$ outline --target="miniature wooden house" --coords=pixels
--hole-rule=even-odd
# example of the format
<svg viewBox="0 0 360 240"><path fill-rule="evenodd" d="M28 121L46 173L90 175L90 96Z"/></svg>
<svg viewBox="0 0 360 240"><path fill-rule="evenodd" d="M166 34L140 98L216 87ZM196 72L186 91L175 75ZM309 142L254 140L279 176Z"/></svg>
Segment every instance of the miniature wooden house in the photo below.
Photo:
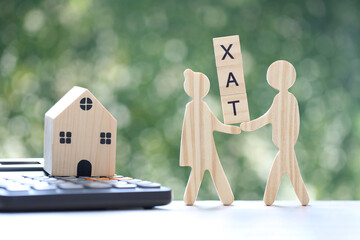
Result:
<svg viewBox="0 0 360 240"><path fill-rule="evenodd" d="M79 87L74 87L59 100L45 115L44 152L44 168L47 173L54 176L111 176L115 174L116 145L117 121L94 96L89 90Z"/></svg>

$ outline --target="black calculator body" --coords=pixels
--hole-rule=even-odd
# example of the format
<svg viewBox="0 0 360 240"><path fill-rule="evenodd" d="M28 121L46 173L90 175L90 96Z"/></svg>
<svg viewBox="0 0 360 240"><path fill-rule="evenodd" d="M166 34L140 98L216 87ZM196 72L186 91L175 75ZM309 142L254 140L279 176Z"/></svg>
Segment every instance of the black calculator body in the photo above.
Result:
<svg viewBox="0 0 360 240"><path fill-rule="evenodd" d="M61 210L77 210L106 209L147 208L152 208L156 206L165 205L171 202L172 196L172 190L160 184L124 176L118 175L108 177L55 177L47 176L42 169L42 159L22 159L12 160L0 159L0 211L38 211Z"/></svg>

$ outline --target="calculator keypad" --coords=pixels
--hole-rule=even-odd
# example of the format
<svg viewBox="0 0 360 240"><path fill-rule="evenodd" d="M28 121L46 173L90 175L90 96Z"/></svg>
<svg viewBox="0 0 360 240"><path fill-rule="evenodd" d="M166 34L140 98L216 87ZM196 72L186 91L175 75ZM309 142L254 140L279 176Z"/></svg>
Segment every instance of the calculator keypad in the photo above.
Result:
<svg viewBox="0 0 360 240"><path fill-rule="evenodd" d="M139 179L134 179L130 177L125 177L120 175L116 175L112 177L66 177L50 177L46 176L38 177L28 177L26 176L14 178L0 178L0 189L4 189L10 192L26 192L30 190L33 190L41 192L54 191L58 189L61 190L71 190L94 189L130 189L141 188L143 189L160 188L161 184L157 183L153 183L149 181L143 181Z"/></svg>

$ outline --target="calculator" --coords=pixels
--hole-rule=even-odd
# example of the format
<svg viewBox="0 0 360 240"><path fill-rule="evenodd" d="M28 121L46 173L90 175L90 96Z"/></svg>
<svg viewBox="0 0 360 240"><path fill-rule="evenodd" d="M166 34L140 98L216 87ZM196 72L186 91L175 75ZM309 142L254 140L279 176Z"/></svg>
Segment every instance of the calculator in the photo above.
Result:
<svg viewBox="0 0 360 240"><path fill-rule="evenodd" d="M172 198L172 190L158 183L153 182L120 175L92 177L59 177L47 176L43 169L43 159L40 158L36 159L0 159L0 211L37 211L60 210L79 210L102 209L118 209L135 208L139 207L147 209L170 203Z"/></svg>

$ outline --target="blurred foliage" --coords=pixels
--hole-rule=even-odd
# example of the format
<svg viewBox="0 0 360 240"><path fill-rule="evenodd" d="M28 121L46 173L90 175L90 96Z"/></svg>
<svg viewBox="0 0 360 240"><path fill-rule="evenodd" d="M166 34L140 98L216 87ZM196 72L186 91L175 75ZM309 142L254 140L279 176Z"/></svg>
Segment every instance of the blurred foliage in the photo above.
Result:
<svg viewBox="0 0 360 240"><path fill-rule="evenodd" d="M251 120L267 111L276 93L266 82L265 76L268 65L279 59L289 60L297 69L297 81L290 90L298 98L301 117L301 129L296 151L301 171L312 199L360 199L360 93L360 49L359 45L360 1L343 0L272 1L258 0L188 1L58 1L54 0L28 1L1 1L0 28L0 157L42 157L44 113L74 85L87 87L118 120L117 173L159 182L174 189L174 199L182 199L190 169L179 167L179 144L185 104L190 100L183 90L183 71L187 68L207 74L213 86L205 99L217 117L222 121L222 116L212 41L213 37L240 35ZM239 135L215 134L218 152L236 199L262 199L268 173L277 150L271 140L271 125L257 131ZM209 174L206 174L198 199L218 199ZM287 176L282 183L278 198L285 199L296 199Z"/></svg>

